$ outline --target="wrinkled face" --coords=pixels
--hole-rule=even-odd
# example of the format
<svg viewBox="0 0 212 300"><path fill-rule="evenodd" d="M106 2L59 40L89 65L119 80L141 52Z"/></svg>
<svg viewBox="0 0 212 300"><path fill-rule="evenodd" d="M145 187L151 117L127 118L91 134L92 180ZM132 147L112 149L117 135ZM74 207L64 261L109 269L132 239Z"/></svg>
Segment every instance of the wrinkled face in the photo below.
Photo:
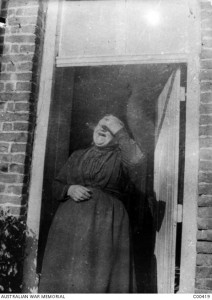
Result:
<svg viewBox="0 0 212 300"><path fill-rule="evenodd" d="M96 127L95 127L93 135L93 140L96 146L101 147L103 147L107 145L112 141L113 137L113 136L108 129L104 127L106 126L102 126L102 120L100 120Z"/></svg>

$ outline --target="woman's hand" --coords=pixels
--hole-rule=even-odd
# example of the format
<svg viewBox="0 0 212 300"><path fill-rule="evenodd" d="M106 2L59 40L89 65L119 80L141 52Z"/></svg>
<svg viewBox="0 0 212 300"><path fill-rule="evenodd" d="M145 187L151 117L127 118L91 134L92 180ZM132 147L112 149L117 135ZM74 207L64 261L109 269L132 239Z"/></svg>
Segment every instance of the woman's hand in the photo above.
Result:
<svg viewBox="0 0 212 300"><path fill-rule="evenodd" d="M103 128L105 127L114 135L121 129L125 126L124 125L123 122L116 117L112 115L107 115L109 116L106 116L102 119L100 120L99 125L103 127Z"/></svg>
<svg viewBox="0 0 212 300"><path fill-rule="evenodd" d="M90 199L91 195L91 191L87 188L83 186L79 185L71 185L68 190L67 195L71 197L74 201L78 202Z"/></svg>

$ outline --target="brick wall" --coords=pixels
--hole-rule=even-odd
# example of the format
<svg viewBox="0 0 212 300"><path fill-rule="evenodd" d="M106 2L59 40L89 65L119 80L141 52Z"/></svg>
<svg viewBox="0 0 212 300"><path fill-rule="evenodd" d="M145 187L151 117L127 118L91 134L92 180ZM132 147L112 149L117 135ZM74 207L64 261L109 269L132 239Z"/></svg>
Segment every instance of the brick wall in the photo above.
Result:
<svg viewBox="0 0 212 300"><path fill-rule="evenodd" d="M201 89L200 104L200 154L199 177L199 188L198 211L198 221L197 244L197 256L196 279L196 292L212 292L212 6L211 1L200 1L201 9L201 31L202 45L200 61L200 85Z"/></svg>
<svg viewBox="0 0 212 300"><path fill-rule="evenodd" d="M1 66L0 83L0 206L8 206L12 214L20 216L26 215L27 198L33 136L35 124L36 104L38 89L38 84L42 54L42 45L44 33L45 9L45 1L33 0L2 0L1 16L6 17L6 28L0 30L0 45L1 57L0 62Z"/></svg>

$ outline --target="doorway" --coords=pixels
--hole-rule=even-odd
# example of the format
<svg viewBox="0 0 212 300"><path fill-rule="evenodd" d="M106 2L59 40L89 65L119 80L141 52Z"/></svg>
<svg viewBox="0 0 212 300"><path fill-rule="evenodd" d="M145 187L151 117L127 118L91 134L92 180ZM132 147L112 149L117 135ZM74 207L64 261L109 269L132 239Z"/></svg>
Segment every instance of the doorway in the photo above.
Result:
<svg viewBox="0 0 212 300"><path fill-rule="evenodd" d="M166 222L164 210L159 206L155 197L155 156L158 116L158 107L160 96L170 79L175 78L176 70L180 70L180 81L179 86L186 88L186 77L187 71L186 64L138 64L134 65L122 65L57 68L53 100L51 104L44 172L42 209L41 214L41 227L39 241L38 273L41 269L42 259L49 227L58 205L57 202L52 201L51 188L53 179L72 152L77 149L88 147L92 141L92 125L97 123L100 118L108 113L112 113L121 119L126 125L127 129L145 153L146 158L141 168L134 171L134 191L131 203L129 204L128 209L132 225L137 284L139 293L149 293L158 292L158 258L155 250L158 228L155 227L155 218L161 217L161 223ZM178 171L181 175L178 184L177 202L182 204L183 198L183 187L185 136L185 108L186 102L180 102L179 118ZM181 225L177 224L174 240L174 258L172 258L174 273L172 277L172 289L166 292L176 292L179 286L181 239ZM170 99L170 92L164 96L166 101ZM168 90L173 90L173 81Z"/></svg>

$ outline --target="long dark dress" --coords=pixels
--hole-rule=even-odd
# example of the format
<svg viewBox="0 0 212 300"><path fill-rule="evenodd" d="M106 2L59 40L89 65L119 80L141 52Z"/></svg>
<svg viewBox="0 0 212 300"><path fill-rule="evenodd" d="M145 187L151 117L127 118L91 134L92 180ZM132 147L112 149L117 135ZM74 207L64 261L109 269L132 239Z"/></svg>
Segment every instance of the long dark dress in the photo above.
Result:
<svg viewBox="0 0 212 300"><path fill-rule="evenodd" d="M104 148L99 148L95 146L85 150L80 150L73 153L55 181L54 186L54 195L59 200L67 199L61 203L57 211L50 230L44 257L39 289L39 293L127 293L136 291L133 264L130 241L130 229L128 215L122 201L122 197L128 178L128 170L142 159L142 154L134 141L131 140L125 131L121 130L116 136L117 144ZM92 192L92 196L89 200L77 202L66 196L69 185L78 184L89 188Z"/></svg>

